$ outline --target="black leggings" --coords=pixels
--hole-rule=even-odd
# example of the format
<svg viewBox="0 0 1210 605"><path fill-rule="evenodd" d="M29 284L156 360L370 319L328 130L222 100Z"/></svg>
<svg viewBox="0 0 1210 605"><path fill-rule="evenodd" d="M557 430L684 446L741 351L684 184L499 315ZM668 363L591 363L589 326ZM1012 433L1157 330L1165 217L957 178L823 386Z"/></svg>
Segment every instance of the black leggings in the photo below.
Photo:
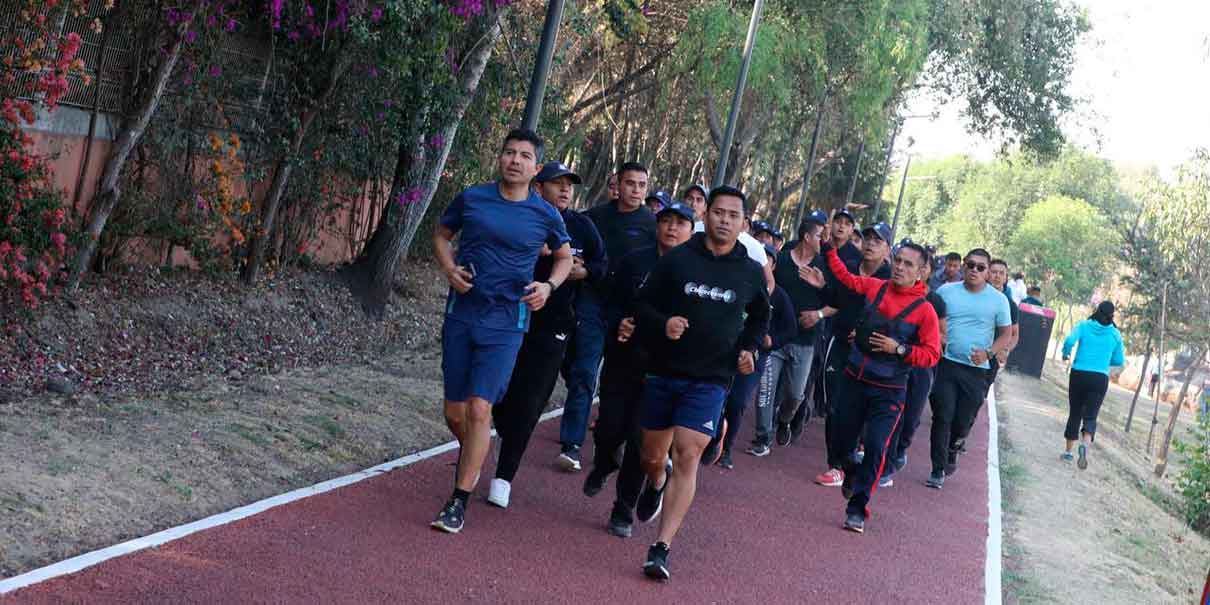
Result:
<svg viewBox="0 0 1210 605"><path fill-rule="evenodd" d="M1108 388L1109 378L1106 374L1072 369L1069 376L1069 414L1064 433L1066 440L1076 441L1081 433L1087 433L1091 442L1095 437L1097 417Z"/></svg>
<svg viewBox="0 0 1210 605"><path fill-rule="evenodd" d="M513 481L537 423L553 392L566 348L567 334L553 329L531 328L520 348L506 394L492 409L493 420L501 441L495 476L509 482Z"/></svg>

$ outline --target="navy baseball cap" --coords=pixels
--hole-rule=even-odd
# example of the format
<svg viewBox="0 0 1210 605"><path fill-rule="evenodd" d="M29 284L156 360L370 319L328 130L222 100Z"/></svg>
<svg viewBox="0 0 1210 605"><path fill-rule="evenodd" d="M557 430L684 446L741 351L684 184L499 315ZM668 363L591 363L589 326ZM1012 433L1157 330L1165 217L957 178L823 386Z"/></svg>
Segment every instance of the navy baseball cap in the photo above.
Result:
<svg viewBox="0 0 1210 605"><path fill-rule="evenodd" d="M535 179L538 183L543 183L564 176L569 176L574 184L577 185L583 184L581 178L563 163L554 161L545 164Z"/></svg>
<svg viewBox="0 0 1210 605"><path fill-rule="evenodd" d="M890 243L892 242L892 237L891 228L883 222L878 222L860 231L863 238L868 236L868 234L872 233L882 241Z"/></svg>
<svg viewBox="0 0 1210 605"><path fill-rule="evenodd" d="M673 203L672 197L666 192L661 190L647 196L644 201L648 201L652 199L656 199L660 203L662 207L667 207Z"/></svg>
<svg viewBox="0 0 1210 605"><path fill-rule="evenodd" d="M857 222L853 214L846 208L842 208L837 210L833 216L833 220L834 219L842 216L847 218L851 222L856 226Z"/></svg>
<svg viewBox="0 0 1210 605"><path fill-rule="evenodd" d="M823 210L815 209L810 212L803 220L804 223L810 223L823 226L828 223L828 219L827 215Z"/></svg>
<svg viewBox="0 0 1210 605"><path fill-rule="evenodd" d="M764 247L766 253L768 257L774 259L774 262L776 262L776 258L778 254L777 250L774 246L769 244L765 244Z"/></svg>
<svg viewBox="0 0 1210 605"><path fill-rule="evenodd" d="M678 215L691 223L695 221L695 211L689 206L680 202L670 202L663 207L656 215L657 219L662 215L670 212Z"/></svg>
<svg viewBox="0 0 1210 605"><path fill-rule="evenodd" d="M761 220L752 221L752 231L755 236L763 232L766 232L776 236L776 229L771 226L768 222Z"/></svg>

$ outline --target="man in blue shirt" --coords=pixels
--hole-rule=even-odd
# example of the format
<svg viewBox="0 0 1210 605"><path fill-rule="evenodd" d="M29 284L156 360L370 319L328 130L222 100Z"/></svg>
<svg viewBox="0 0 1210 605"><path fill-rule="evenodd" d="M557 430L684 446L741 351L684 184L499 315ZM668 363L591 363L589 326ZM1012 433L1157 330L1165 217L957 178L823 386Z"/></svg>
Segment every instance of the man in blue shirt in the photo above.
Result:
<svg viewBox="0 0 1210 605"><path fill-rule="evenodd" d="M533 313L531 326L522 343L508 388L501 402L492 408L492 417L501 440L494 478L491 483L488 502L505 509L509 505L512 483L534 430L555 386L570 336L574 333L576 322L574 304L583 283L595 284L604 277L607 263L603 241L591 220L569 208L575 186L581 183L580 177L559 161L546 163L536 178L540 195L559 211L571 240L573 266L568 276L568 283L553 294L542 309ZM534 275L534 281L544 281L549 277L554 259L546 254L538 261Z"/></svg>
<svg viewBox="0 0 1210 605"><path fill-rule="evenodd" d="M447 424L461 446L453 494L432 524L433 528L455 534L463 528L466 502L478 479L484 459L490 447L491 407L503 397L532 312L542 309L550 296L567 278L573 265L567 232L558 211L530 189L530 181L538 174L543 142L532 130L514 130L507 135L498 157L499 181L468 188L458 195L442 215L434 234L434 254L450 285L442 333L444 409ZM543 282L533 281L534 267L545 246L555 257L549 278ZM456 256L452 240L460 233Z"/></svg>
<svg viewBox="0 0 1210 605"><path fill-rule="evenodd" d="M977 248L968 253L965 259L963 281L942 285L936 292L944 300L947 312L947 333L942 358L937 367L937 376L930 399L933 416L931 431L932 472L927 483L930 488L941 489L946 477L956 472L958 454L963 450L965 442L987 393L986 379L990 358L1004 356L1012 340L1010 308L1006 296L987 283L992 256L985 250Z"/></svg>

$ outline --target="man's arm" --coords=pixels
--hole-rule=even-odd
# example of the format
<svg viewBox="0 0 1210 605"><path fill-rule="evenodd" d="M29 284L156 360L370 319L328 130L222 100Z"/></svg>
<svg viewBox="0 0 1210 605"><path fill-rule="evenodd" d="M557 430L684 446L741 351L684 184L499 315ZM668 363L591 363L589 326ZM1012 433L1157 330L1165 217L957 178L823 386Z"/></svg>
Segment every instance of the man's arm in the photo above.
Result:
<svg viewBox="0 0 1210 605"><path fill-rule="evenodd" d="M830 270L838 282L846 288L864 296L868 291L876 289L882 285L883 280L855 275L850 272L839 257L835 248L828 247L825 256Z"/></svg>
<svg viewBox="0 0 1210 605"><path fill-rule="evenodd" d="M586 248L584 254L584 265L588 274L585 280L591 283L597 283L605 277L608 267L608 260L603 240L598 229L592 221L586 218L583 222L586 229L591 234L585 242Z"/></svg>
<svg viewBox="0 0 1210 605"><path fill-rule="evenodd" d="M455 236L455 232L444 225L440 224L435 228L433 237L434 253L441 269L450 285L460 294L465 293L471 289L473 276L465 269L456 265L454 257L452 241Z"/></svg>
<svg viewBox="0 0 1210 605"><path fill-rule="evenodd" d="M756 288L758 295L749 302L745 309L747 314L740 337L739 343L741 350L756 351L760 343L768 332L770 320L770 302L768 292L764 285L762 277L759 284Z"/></svg>
<svg viewBox="0 0 1210 605"><path fill-rule="evenodd" d="M666 324L670 316L660 311L656 306L663 294L663 285L666 280L667 265L665 261L668 257L663 257L656 264L639 290L634 305L634 313L636 324L644 330L651 330L655 333L663 333Z"/></svg>
<svg viewBox="0 0 1210 605"><path fill-rule="evenodd" d="M996 338L991 347L991 356L995 356L995 353L1008 350L1008 346L1012 339L1012 325L998 326L996 329Z"/></svg>
<svg viewBox="0 0 1210 605"><path fill-rule="evenodd" d="M921 320L917 327L917 343L912 345L910 349L904 360L911 366L922 368L928 368L937 365L940 358L940 322L935 311L929 304L920 306Z"/></svg>
<svg viewBox="0 0 1210 605"><path fill-rule="evenodd" d="M553 252L554 262L550 276L546 282L531 282L526 288L527 293L520 301L527 304L532 311L538 311L543 307L554 290L565 282L572 267L572 258L569 243L565 243Z"/></svg>

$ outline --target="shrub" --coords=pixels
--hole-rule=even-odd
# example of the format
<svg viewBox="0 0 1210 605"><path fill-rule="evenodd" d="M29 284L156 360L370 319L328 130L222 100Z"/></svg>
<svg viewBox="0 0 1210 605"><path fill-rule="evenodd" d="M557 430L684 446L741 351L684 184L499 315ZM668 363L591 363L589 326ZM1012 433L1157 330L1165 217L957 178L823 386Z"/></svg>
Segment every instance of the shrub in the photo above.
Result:
<svg viewBox="0 0 1210 605"><path fill-rule="evenodd" d="M1177 477L1177 487L1183 499L1185 517L1190 526L1202 533L1210 532L1210 414L1202 414L1192 432L1193 439L1189 442L1179 441L1175 442L1175 449L1182 457L1183 469Z"/></svg>

